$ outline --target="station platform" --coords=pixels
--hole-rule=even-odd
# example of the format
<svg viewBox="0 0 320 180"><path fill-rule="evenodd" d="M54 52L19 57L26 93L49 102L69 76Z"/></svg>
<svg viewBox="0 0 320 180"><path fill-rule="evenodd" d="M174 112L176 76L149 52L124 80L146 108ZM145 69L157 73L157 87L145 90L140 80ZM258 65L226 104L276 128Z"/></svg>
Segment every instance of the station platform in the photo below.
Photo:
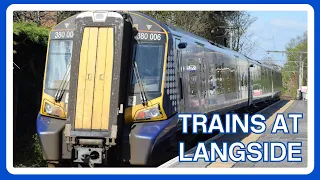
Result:
<svg viewBox="0 0 320 180"><path fill-rule="evenodd" d="M222 142L226 142L230 143L237 142L241 142L245 145L251 142L280 142L284 143L293 141L302 142L302 163L295 163L283 161L281 162L249 162L251 161L243 162L235 162L231 161L225 162L221 162L219 158L214 162L206 162L202 159L197 162L179 162L178 157L174 158L158 167L159 168L242 168L247 167L251 168L258 167L262 168L275 167L307 167L307 121L308 117L307 112L307 101L301 100L281 100L258 112L266 117L266 121L267 129L264 134L253 134L255 133L247 134L242 133L236 134L219 134L204 142L209 150L210 148L209 146L211 142L215 142L221 147ZM271 128L276 116L279 113L284 113L286 118L288 113L303 113L303 119L299 119L299 134L291 134L293 133L285 134L281 132L275 134L271 134ZM185 152L186 156L193 154L197 147L195 147ZM292 121L287 119L287 123L289 131L292 132ZM276 152L277 155L280 152Z"/></svg>

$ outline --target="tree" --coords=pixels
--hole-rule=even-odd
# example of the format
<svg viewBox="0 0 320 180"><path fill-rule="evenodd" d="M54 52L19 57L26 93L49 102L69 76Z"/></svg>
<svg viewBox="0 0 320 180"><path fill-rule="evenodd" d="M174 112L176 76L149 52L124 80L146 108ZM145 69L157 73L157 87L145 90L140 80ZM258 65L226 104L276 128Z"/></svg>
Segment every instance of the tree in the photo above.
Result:
<svg viewBox="0 0 320 180"><path fill-rule="evenodd" d="M250 35L247 31L248 29L257 19L256 17L252 17L249 12L243 11L235 11L227 16L226 15L226 20L229 26L234 28L230 29L230 31L233 35L232 40L232 49L241 53L247 56L250 56L254 48L257 44L258 43L251 40L253 35L252 32ZM230 36L231 33L227 34Z"/></svg>
<svg viewBox="0 0 320 180"><path fill-rule="evenodd" d="M56 16L57 20L57 24L66 19L72 16L81 12L82 11L57 11Z"/></svg>
<svg viewBox="0 0 320 180"><path fill-rule="evenodd" d="M13 18L14 22L23 22L34 23L38 25L39 26L52 27L56 25L56 12L44 11L15 11L13 14Z"/></svg>
<svg viewBox="0 0 320 180"><path fill-rule="evenodd" d="M51 28L55 26L57 24L71 16L76 14L80 12L81 11L15 11L13 14L13 21L16 22L25 22L34 23L38 25L38 26L51 27Z"/></svg>
<svg viewBox="0 0 320 180"><path fill-rule="evenodd" d="M247 29L256 21L256 18L251 16L248 12L244 11L142 11L142 12L163 22L169 24L179 27L188 32L190 32L207 39L219 44L226 46L231 33L233 34L232 47L233 50L241 52L245 55L249 56L257 43L250 40L252 35L247 33ZM73 15L82 12L80 11L19 11L15 11L13 15L14 22L32 22L45 27L54 27L58 23ZM229 27L234 27L237 29L216 28L220 26Z"/></svg>
<svg viewBox="0 0 320 180"><path fill-rule="evenodd" d="M212 37L211 32L214 19L213 18L213 12L207 11L142 11L142 13L144 13L162 22L176 26L188 32L190 32L207 39L211 40Z"/></svg>
<svg viewBox="0 0 320 180"><path fill-rule="evenodd" d="M13 25L13 37L14 43L12 48L16 51L13 55L13 60L19 68L14 68L13 85L13 92L14 110L13 114L14 134L14 155L13 159L14 166L44 166L40 149L39 142L34 135L36 132L35 122L40 106L41 101L43 77L45 65L47 41L48 41L49 28L41 27L34 23L14 22Z"/></svg>
<svg viewBox="0 0 320 180"><path fill-rule="evenodd" d="M299 68L300 54L294 52L302 51L308 52L307 51L307 30L302 36L298 36L290 40L286 46L286 51L289 51L294 53L287 53L287 61L282 70L283 78L283 86L284 94L289 96L296 97L296 91L299 87L298 88L299 76ZM302 83L303 87L308 85L307 76L308 73L307 68L308 63L307 58L307 54L301 54L304 68L303 69L303 79Z"/></svg>
<svg viewBox="0 0 320 180"><path fill-rule="evenodd" d="M226 40L230 35L231 31L234 34L233 39L233 45L232 49L244 53L245 55L249 55L255 45L250 39L253 34L247 34L247 30L256 20L256 18L251 16L248 12L242 11L144 11L142 12L161 21L179 27L185 31L190 32L214 42L223 45L227 47ZM230 30L228 27L236 27L237 30ZM220 27L225 27L227 28L218 28Z"/></svg>

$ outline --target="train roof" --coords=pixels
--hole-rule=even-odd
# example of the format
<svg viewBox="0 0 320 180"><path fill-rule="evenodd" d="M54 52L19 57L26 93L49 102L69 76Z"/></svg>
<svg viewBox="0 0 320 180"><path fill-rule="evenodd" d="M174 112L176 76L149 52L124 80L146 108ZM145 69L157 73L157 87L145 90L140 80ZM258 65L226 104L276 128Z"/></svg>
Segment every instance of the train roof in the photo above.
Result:
<svg viewBox="0 0 320 180"><path fill-rule="evenodd" d="M206 39L202 37L192 33L185 31L182 29L176 26L170 24L166 24L165 22L165 24L170 30L172 34L177 33L181 35L186 35L198 41L201 41L199 42L209 46L213 46L217 47L226 51L228 51L234 54L235 55L242 56L249 60L251 62L253 62L262 66L266 67L275 71L279 71L273 67L267 64L265 64L257 60L252 59L236 51L229 48L216 43L212 41Z"/></svg>
<svg viewBox="0 0 320 180"><path fill-rule="evenodd" d="M249 61L260 65L261 66L266 67L275 71L280 72L280 70L275 68L275 66L280 67L278 65L274 64L266 64L257 60L252 59L248 57L246 57Z"/></svg>

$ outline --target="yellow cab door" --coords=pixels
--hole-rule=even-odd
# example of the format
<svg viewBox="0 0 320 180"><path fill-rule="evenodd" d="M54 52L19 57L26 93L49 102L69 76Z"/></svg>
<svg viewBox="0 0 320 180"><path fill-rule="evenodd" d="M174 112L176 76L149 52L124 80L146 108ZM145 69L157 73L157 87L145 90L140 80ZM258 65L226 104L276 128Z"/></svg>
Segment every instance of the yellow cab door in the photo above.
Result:
<svg viewBox="0 0 320 180"><path fill-rule="evenodd" d="M78 83L78 87L76 95L77 99L76 105L75 120L74 124L75 130L107 130L109 127L109 118L111 90L114 49L114 32L113 28L107 27L85 27L83 32L82 45L81 43Z"/></svg>

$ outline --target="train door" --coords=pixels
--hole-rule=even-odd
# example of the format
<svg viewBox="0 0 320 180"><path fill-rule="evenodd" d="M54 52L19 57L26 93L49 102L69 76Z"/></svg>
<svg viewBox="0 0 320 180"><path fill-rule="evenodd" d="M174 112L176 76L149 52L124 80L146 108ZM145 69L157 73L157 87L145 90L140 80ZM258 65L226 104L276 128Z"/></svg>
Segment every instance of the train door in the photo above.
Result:
<svg viewBox="0 0 320 180"><path fill-rule="evenodd" d="M207 92L207 88L206 71L206 60L204 58L204 52L199 54L201 55L199 62L199 72L200 94L200 111L204 113L206 110Z"/></svg>
<svg viewBox="0 0 320 180"><path fill-rule="evenodd" d="M271 70L271 85L272 97L274 97L274 79L276 79L275 76L275 74L273 70Z"/></svg>
<svg viewBox="0 0 320 180"><path fill-rule="evenodd" d="M190 47L190 51L192 48L193 52L184 51L183 56L182 67L183 65L183 76L182 80L183 88L183 94L185 106L185 111L188 112L199 112L200 103L199 99L199 92L200 94L199 85L200 87L199 78L199 57L197 53L196 53L197 48L196 46L188 46L188 48Z"/></svg>
<svg viewBox="0 0 320 180"><path fill-rule="evenodd" d="M220 54L216 54L215 64L215 68L216 84L216 89L214 98L215 98L214 104L217 105L221 105L225 102L224 93L224 86L223 72L222 59L224 59L220 56L224 56Z"/></svg>
<svg viewBox="0 0 320 180"><path fill-rule="evenodd" d="M213 109L216 103L216 97L217 91L216 93L217 86L216 71L217 61L217 57L216 52L212 52L214 53L207 53L208 57L207 64L208 79L208 110Z"/></svg>
<svg viewBox="0 0 320 180"><path fill-rule="evenodd" d="M65 127L66 142L75 148L75 153L74 162L80 163L101 164L105 162L107 155L107 151L112 146L116 146L115 140L119 138L123 120L123 113L122 109L125 99L123 95L125 93L128 69L130 49L132 26L131 22L126 20L121 14L108 12L99 12L95 13L84 13L75 19L76 27L74 34L74 42L71 66L71 74L70 78L68 118ZM90 158L92 151L96 154L95 158ZM82 159L82 157L90 157L87 159ZM96 20L94 17L100 17Z"/></svg>
<svg viewBox="0 0 320 180"><path fill-rule="evenodd" d="M204 73L202 72L203 66L203 45L199 43L198 43L196 47L196 51L195 56L192 61L191 59L190 64L190 65L195 67L189 69L192 71L189 71L191 76L188 77L192 78L192 82L194 86L190 87L192 90L192 95L193 111L191 112L203 112L204 106L204 102L203 93L205 88L203 87L204 83L203 79Z"/></svg>
<svg viewBox="0 0 320 180"><path fill-rule="evenodd" d="M254 71L253 69L254 65L249 62L248 73L248 105L251 105L253 100L253 71Z"/></svg>
<svg viewBox="0 0 320 180"><path fill-rule="evenodd" d="M182 85L183 81L182 67L182 50L179 49L178 46L181 41L181 39L176 37L174 40L174 53L175 61L174 59L175 66L176 68L175 68L177 72L174 74L178 75L176 77L176 82L178 82L178 98L179 98L177 102L178 104L178 112L180 112L184 111L185 108L184 107L185 104L184 99L184 90Z"/></svg>
<svg viewBox="0 0 320 180"><path fill-rule="evenodd" d="M242 87L241 80L242 80L241 71L240 67L239 56L235 55L235 68L236 72L235 75L236 81L235 79L236 83L235 85L236 87L236 97L238 100L243 98L242 96L241 85Z"/></svg>
<svg viewBox="0 0 320 180"><path fill-rule="evenodd" d="M79 69L79 73L77 97L76 112L75 125L75 129L92 129L107 130L109 127L109 113L111 85L112 69L106 69L113 66L113 28L100 27L102 28L94 27L85 27L84 30ZM103 51L98 51L98 48L105 50ZM95 68L97 63L97 68Z"/></svg>

